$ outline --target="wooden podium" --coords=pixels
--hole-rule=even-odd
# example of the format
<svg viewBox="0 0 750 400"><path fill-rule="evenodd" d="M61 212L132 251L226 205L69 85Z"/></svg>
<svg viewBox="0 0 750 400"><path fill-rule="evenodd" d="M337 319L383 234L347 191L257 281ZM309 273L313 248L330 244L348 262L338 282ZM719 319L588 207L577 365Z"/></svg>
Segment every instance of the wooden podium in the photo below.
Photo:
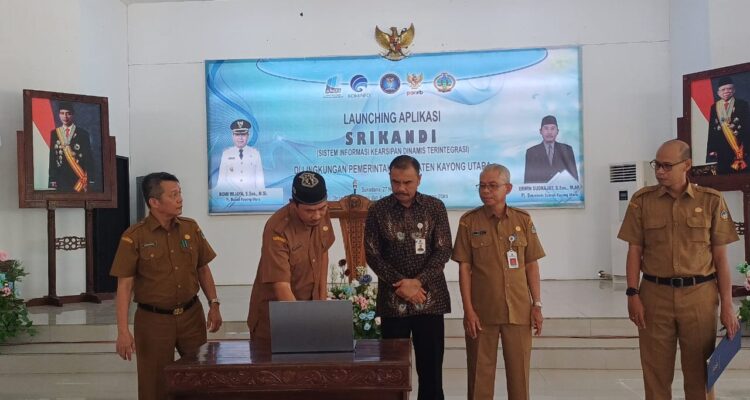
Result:
<svg viewBox="0 0 750 400"><path fill-rule="evenodd" d="M385 340L358 340L354 352L342 353L315 353L271 354L270 342L236 341L217 341L204 344L197 355L183 358L165 368L168 397L175 400L211 399L310 400L320 399L333 400L408 400L411 389L411 345L409 339L389 339Z"/></svg>
<svg viewBox="0 0 750 400"><path fill-rule="evenodd" d="M329 211L331 218L337 218L339 219L342 232L345 250L349 280L351 282L355 275L352 270L358 266L367 266L364 248L364 228L368 211L371 201L365 197L355 193L344 197L337 201L329 201Z"/></svg>

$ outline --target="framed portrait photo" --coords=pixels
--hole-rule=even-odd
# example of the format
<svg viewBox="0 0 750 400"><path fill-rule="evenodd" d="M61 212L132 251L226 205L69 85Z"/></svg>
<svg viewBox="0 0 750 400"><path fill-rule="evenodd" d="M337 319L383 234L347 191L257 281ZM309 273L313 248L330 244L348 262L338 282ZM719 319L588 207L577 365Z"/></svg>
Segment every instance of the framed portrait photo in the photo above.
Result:
<svg viewBox="0 0 750 400"><path fill-rule="evenodd" d="M50 202L54 202L54 207L84 207L85 202L93 202L99 207L109 207L116 196L114 139L109 136L107 98L45 91L23 90L24 116L24 131L19 132L18 152L19 202L21 208L47 208Z"/></svg>
<svg viewBox="0 0 750 400"><path fill-rule="evenodd" d="M689 74L683 76L683 115L678 124L678 137L691 145L693 164L691 181L720 190L740 190L750 184L750 106L750 63L746 63Z"/></svg>

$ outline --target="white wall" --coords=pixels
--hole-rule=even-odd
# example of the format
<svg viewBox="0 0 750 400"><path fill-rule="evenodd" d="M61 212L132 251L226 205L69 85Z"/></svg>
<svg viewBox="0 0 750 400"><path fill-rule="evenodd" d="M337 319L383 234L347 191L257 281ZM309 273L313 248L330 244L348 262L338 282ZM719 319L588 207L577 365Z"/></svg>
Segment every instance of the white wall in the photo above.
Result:
<svg viewBox="0 0 750 400"><path fill-rule="evenodd" d="M306 57L330 55L371 55L379 51L373 36L374 26L406 26L413 21L417 32L413 53L428 52L582 45L586 208L582 210L536 210L532 212L548 256L542 260L543 278L592 278L599 269L610 270L609 218L608 167L609 162L651 159L657 145L671 136L673 121L670 115L669 1L638 0L629 2L581 0L565 2L544 0L531 3L520 1L453 1L449 0L369 3L335 0L314 5L304 1L247 2L231 0L219 2L194 2L135 4L128 7L128 25L131 101L131 138L132 172L134 176L158 170L172 171L181 178L185 199L185 215L198 219L219 256L212 266L218 284L245 284L253 279L259 255L261 232L267 216L207 216L204 60L273 57ZM340 240L333 249L332 261L344 255ZM456 264L450 263L447 270L449 279L457 279ZM454 232L461 212L449 213Z"/></svg>
<svg viewBox="0 0 750 400"><path fill-rule="evenodd" d="M0 248L23 260L30 273L23 291L27 298L46 294L46 222L44 209L21 210L17 208L15 131L22 128L21 90L25 88L109 96L111 134L118 137L118 154L131 156L131 178L156 170L174 171L181 178L185 195L185 215L198 219L220 256L213 265L218 284L245 284L254 278L262 227L267 215L207 216L204 60L211 59L375 54L378 50L372 36L374 26L405 26L413 22L418 30L413 52L428 52L580 45L582 49L586 208L582 210L532 210L548 256L542 260L543 278L591 278L600 269L609 270L609 222L608 163L651 159L658 143L675 136L675 118L681 114L681 74L749 61L740 44L749 42L750 32L745 23L726 23L726 9L734 15L748 15L750 4L743 0L638 0L629 2L585 0L528 2L517 0L454 1L450 0L369 3L339 0L320 2L289 0L266 2L227 1L136 4L126 7L118 0L0 0L0 117L6 130L0 131L0 183L6 190L0 191ZM58 294L75 294L83 290L83 253L58 253ZM83 213L79 210L59 210L58 235L83 235ZM741 196L735 192L725 194L736 220L742 217ZM332 261L344 255L340 239L332 251ZM730 259L742 259L741 246L730 247ZM457 279L455 264L448 264L448 279ZM460 212L449 213L454 232Z"/></svg>
<svg viewBox="0 0 750 400"><path fill-rule="evenodd" d="M22 261L30 274L23 284L23 296L27 298L47 295L46 209L18 209L16 131L23 129L22 89L33 89L109 97L110 133L117 138L117 154L128 155L128 113L126 7L118 0L1 0L0 5L0 117L2 122L0 156L0 227L0 247ZM57 295L78 294L85 289L85 263L83 250L57 253ZM84 212L77 209L57 210L57 235L84 236Z"/></svg>

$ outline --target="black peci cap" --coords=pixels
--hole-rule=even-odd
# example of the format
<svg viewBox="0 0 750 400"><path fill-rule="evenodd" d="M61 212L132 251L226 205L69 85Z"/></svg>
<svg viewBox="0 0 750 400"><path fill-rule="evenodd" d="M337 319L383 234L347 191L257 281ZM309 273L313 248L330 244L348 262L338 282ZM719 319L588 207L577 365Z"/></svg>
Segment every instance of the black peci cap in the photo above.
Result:
<svg viewBox="0 0 750 400"><path fill-rule="evenodd" d="M325 180L321 175L315 172L307 171L303 171L295 175L292 186L292 199L301 204L311 205L319 203L327 199L327 192Z"/></svg>
<svg viewBox="0 0 750 400"><path fill-rule="evenodd" d="M71 114L75 114L75 110L73 104L69 102L65 101L61 101L63 102L59 102L58 106L58 110L66 110L70 112Z"/></svg>
<svg viewBox="0 0 750 400"><path fill-rule="evenodd" d="M732 78L729 76L724 76L720 78L719 79L717 83L717 88L719 88L726 85L732 85L734 84Z"/></svg>
<svg viewBox="0 0 750 400"><path fill-rule="evenodd" d="M554 124L556 127L557 125L557 121L555 116L551 115L547 115L542 119L541 126L542 127L545 125Z"/></svg>

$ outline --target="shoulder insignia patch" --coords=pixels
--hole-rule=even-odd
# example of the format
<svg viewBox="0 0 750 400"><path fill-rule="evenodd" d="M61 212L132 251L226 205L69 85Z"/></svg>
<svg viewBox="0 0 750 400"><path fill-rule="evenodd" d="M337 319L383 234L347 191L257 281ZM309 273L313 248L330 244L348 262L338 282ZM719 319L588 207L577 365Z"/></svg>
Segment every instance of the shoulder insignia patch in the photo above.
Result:
<svg viewBox="0 0 750 400"><path fill-rule="evenodd" d="M525 215L530 216L529 212L525 210L520 208L514 207L509 206L509 208L520 213Z"/></svg>
<svg viewBox="0 0 750 400"><path fill-rule="evenodd" d="M133 240L128 237L123 236L122 238L121 236L121 240L131 244L133 243Z"/></svg>
<svg viewBox="0 0 750 400"><path fill-rule="evenodd" d="M721 192L715 189L708 187L696 185L694 186L695 190L712 195L717 196L721 196Z"/></svg>
<svg viewBox="0 0 750 400"><path fill-rule="evenodd" d="M284 237L278 236L273 236L272 240L277 241L284 243L287 243L287 241Z"/></svg>

